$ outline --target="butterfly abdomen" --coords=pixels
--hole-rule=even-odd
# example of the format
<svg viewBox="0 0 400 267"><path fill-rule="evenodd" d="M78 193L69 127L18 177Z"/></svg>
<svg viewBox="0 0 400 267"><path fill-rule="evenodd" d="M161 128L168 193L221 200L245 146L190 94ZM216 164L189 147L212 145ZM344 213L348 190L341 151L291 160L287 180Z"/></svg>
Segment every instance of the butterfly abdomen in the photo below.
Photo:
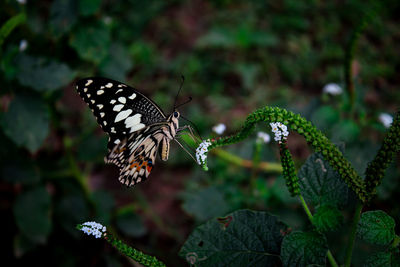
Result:
<svg viewBox="0 0 400 267"><path fill-rule="evenodd" d="M167 138L163 138L159 146L159 153L160 157L163 161L167 161L168 160L169 152L169 140Z"/></svg>

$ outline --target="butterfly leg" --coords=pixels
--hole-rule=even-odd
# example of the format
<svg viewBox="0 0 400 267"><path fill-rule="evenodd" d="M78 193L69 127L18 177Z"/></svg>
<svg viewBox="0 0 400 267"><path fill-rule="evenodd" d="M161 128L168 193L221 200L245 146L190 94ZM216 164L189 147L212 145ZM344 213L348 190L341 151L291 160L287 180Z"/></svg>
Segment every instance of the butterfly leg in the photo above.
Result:
<svg viewBox="0 0 400 267"><path fill-rule="evenodd" d="M184 126L177 129L177 134L180 135L184 134L183 131L187 129L188 131L189 129L189 135L196 143L196 141L199 142L203 139L201 137L197 132L196 130L197 136L196 135L194 129L189 125L184 125ZM198 136L200 137L197 137Z"/></svg>

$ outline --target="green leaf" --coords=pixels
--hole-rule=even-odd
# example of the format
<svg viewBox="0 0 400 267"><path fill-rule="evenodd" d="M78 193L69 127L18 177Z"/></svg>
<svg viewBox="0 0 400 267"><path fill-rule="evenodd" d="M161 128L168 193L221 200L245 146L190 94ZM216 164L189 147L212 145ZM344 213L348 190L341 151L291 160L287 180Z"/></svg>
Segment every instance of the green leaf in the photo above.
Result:
<svg viewBox="0 0 400 267"><path fill-rule="evenodd" d="M103 75L110 78L115 80L124 81L128 71L132 68L132 60L131 60L128 52L125 47L120 44L113 43L110 49L109 55L100 65L100 70Z"/></svg>
<svg viewBox="0 0 400 267"><path fill-rule="evenodd" d="M223 218L213 219L196 228L186 241L179 253L179 255L187 260L189 264L199 266L276 266L280 265L280 253L282 240L287 230L287 226L283 223L278 221L277 217L265 212L246 210L240 210L232 213Z"/></svg>
<svg viewBox="0 0 400 267"><path fill-rule="evenodd" d="M146 234L147 230L140 216L135 213L134 212L132 208L128 208L124 209L121 209L118 213L116 217L116 224L120 231L124 233L126 235L132 237L140 237Z"/></svg>
<svg viewBox="0 0 400 267"><path fill-rule="evenodd" d="M40 92L46 91L50 91L58 89L68 84L74 78L75 74L66 64L57 62L52 60L39 57L30 56L25 54L19 54L16 59L16 63L18 72L17 74L17 78L20 84L30 87Z"/></svg>
<svg viewBox="0 0 400 267"><path fill-rule="evenodd" d="M301 168L298 174L300 184L300 188L303 196L307 201L312 203L312 205L316 206L324 204L343 206L347 203L348 195L348 188L344 181L340 177L338 173L323 159L322 155L318 153L313 153L307 160Z"/></svg>
<svg viewBox="0 0 400 267"><path fill-rule="evenodd" d="M52 34L57 38L64 34L69 32L73 26L77 21L77 0L56 0L51 4L50 15L50 26Z"/></svg>
<svg viewBox="0 0 400 267"><path fill-rule="evenodd" d="M183 208L185 212L193 216L200 221L204 221L211 218L225 214L229 211L229 206L225 199L223 194L215 187L208 187L197 191L192 193L185 193L184 198Z"/></svg>
<svg viewBox="0 0 400 267"><path fill-rule="evenodd" d="M358 237L370 243L380 245L386 245L390 243L394 239L395 235L395 223L394 219L383 211L379 210L375 211L370 211L362 213L360 220L358 225L357 232Z"/></svg>
<svg viewBox="0 0 400 267"><path fill-rule="evenodd" d="M372 255L368 257L364 265L366 267L374 267L378 266L393 267L399 267L400 265L400 256L398 251L396 252L379 252Z"/></svg>
<svg viewBox="0 0 400 267"><path fill-rule="evenodd" d="M0 49L5 39L14 29L16 27L20 24L24 23L26 20L26 15L23 13L19 13L21 14L16 15L9 19L1 26L0 31Z"/></svg>
<svg viewBox="0 0 400 267"><path fill-rule="evenodd" d="M343 223L343 216L341 212L335 207L330 205L324 205L319 207L313 217L313 223L319 231L324 232L328 231L335 230Z"/></svg>
<svg viewBox="0 0 400 267"><path fill-rule="evenodd" d="M95 24L81 25L71 34L69 42L70 46L75 49L81 58L98 64L107 56L109 51L111 38L109 30L104 23L99 22Z"/></svg>
<svg viewBox="0 0 400 267"><path fill-rule="evenodd" d="M81 0L78 2L79 8L79 13L84 16L87 16L95 14L100 8L102 0Z"/></svg>
<svg viewBox="0 0 400 267"><path fill-rule="evenodd" d="M49 131L49 110L45 103L39 98L35 96L19 95L11 103L8 110L4 115L1 122L5 134L18 145L28 148L32 152L34 152L41 146Z"/></svg>
<svg viewBox="0 0 400 267"><path fill-rule="evenodd" d="M31 190L24 192L18 196L15 202L14 207L14 214L17 226L24 235L34 242L42 244L46 242L47 236L50 234L52 226L52 222L50 218L50 203L51 199L49 194L44 187L38 187Z"/></svg>
<svg viewBox="0 0 400 267"><path fill-rule="evenodd" d="M326 256L328 248L326 238L321 234L315 231L311 232L304 232L298 231L290 234L285 237L282 243L281 258L282 256L283 266L298 266L319 265L326 266Z"/></svg>

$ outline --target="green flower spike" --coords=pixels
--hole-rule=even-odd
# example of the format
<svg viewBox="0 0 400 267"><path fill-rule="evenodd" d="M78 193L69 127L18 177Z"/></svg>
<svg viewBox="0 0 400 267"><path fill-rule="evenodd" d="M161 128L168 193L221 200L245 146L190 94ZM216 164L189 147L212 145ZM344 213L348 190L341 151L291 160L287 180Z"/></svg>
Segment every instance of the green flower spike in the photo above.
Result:
<svg viewBox="0 0 400 267"><path fill-rule="evenodd" d="M282 166L283 168L283 176L286 181L286 185L288 189L291 194L291 196L295 196L300 194L300 189L299 184L298 177L296 173L294 163L290 152L287 146L287 141L285 140L281 142L279 142L280 153Z"/></svg>
<svg viewBox="0 0 400 267"><path fill-rule="evenodd" d="M307 120L299 115L286 110L275 107L267 107L269 106L257 110L248 116L242 129L235 135L212 140L210 145L206 148L209 151L214 148L239 142L243 140L251 134L254 129L257 122L281 122L285 125L288 125L290 129L297 132L303 136L309 144L313 147L316 152L320 152L333 168L337 170L350 188L356 193L360 200L364 202L368 200L368 193L365 187L364 182L351 165L344 157L337 147L331 143L327 137Z"/></svg>
<svg viewBox="0 0 400 267"><path fill-rule="evenodd" d="M164 267L166 266L163 262L159 261L156 257L148 255L127 245L120 240L117 239L110 234L106 231L106 227L98 223L94 222L84 222L86 223L76 225L77 229L82 231L88 235L92 235L98 238L103 238L111 244L120 251L120 252L141 264L148 267Z"/></svg>
<svg viewBox="0 0 400 267"><path fill-rule="evenodd" d="M366 172L366 176L365 180L367 192L372 195L376 193L376 188L381 182L384 176L386 169L390 163L393 159L395 155L400 149L400 112L397 112L395 117L389 130L384 139L381 147L378 152L373 161L369 163Z"/></svg>

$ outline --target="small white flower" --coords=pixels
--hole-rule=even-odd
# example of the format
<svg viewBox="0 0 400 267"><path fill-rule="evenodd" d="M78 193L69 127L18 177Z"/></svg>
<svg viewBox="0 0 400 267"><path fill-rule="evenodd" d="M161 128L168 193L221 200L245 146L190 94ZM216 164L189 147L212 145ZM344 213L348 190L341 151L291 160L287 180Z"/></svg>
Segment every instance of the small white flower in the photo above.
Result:
<svg viewBox="0 0 400 267"><path fill-rule="evenodd" d="M223 134L223 133L226 129L226 128L225 124L221 123L218 124L213 127L212 128L213 131L219 135Z"/></svg>
<svg viewBox="0 0 400 267"><path fill-rule="evenodd" d="M287 130L287 126L283 124L280 122L276 122L274 123L270 123L271 129L272 127L272 131L274 134L274 140L280 142L283 140L281 139L287 139L287 137L289 134L289 132Z"/></svg>
<svg viewBox="0 0 400 267"><path fill-rule="evenodd" d="M287 126L283 124L280 123L279 127L280 127L282 131L286 132L287 130Z"/></svg>
<svg viewBox="0 0 400 267"><path fill-rule="evenodd" d="M96 237L97 238L99 238L103 236L104 232L106 232L106 227L98 223L92 221L90 222L86 222L82 224L83 226L81 229L84 233L88 235L92 235Z"/></svg>
<svg viewBox="0 0 400 267"><path fill-rule="evenodd" d="M28 46L28 42L24 39L20 41L19 47L19 51L21 52L25 51Z"/></svg>
<svg viewBox="0 0 400 267"><path fill-rule="evenodd" d="M259 131L257 134L257 142L264 143L269 143L271 139L270 135L267 133Z"/></svg>
<svg viewBox="0 0 400 267"><path fill-rule="evenodd" d="M326 84L323 88L323 93L325 93L333 95L338 95L342 94L342 89L338 84L334 83L328 83L330 84Z"/></svg>
<svg viewBox="0 0 400 267"><path fill-rule="evenodd" d="M387 128L389 128L391 125L393 121L393 117L390 114L386 113L381 113L379 116L379 121Z"/></svg>
<svg viewBox="0 0 400 267"><path fill-rule="evenodd" d="M20 4L26 4L27 1L25 0L18 0L16 1Z"/></svg>

